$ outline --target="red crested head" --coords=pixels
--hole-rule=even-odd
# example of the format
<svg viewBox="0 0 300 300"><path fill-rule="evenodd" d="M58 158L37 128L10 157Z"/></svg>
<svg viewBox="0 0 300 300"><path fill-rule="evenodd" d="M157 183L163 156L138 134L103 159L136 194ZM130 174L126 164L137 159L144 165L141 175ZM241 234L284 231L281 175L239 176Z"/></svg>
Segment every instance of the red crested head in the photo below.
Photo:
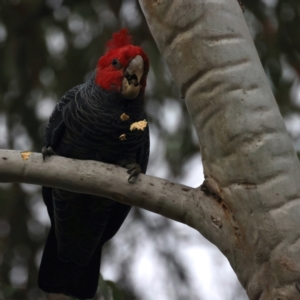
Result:
<svg viewBox="0 0 300 300"><path fill-rule="evenodd" d="M132 45L132 37L128 35L128 29L122 29L118 32L113 34L112 39L106 43L106 50L104 56L101 57L98 62L96 72L96 83L105 90L116 91L122 94L124 98L131 99L137 98L138 94L144 93L146 85L146 80L149 69L149 61L147 56L141 47Z"/></svg>
<svg viewBox="0 0 300 300"><path fill-rule="evenodd" d="M124 28L125 29L122 29L118 32L113 34L113 35L112 39L107 42L106 45L106 53L112 50L124 47L125 46L132 45L132 37L128 35L128 29Z"/></svg>

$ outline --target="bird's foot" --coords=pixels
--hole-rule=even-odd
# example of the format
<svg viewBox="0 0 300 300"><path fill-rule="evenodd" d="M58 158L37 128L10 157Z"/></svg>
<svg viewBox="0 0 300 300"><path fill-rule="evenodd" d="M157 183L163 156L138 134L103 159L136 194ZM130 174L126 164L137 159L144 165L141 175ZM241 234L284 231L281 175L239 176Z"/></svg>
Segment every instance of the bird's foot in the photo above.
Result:
<svg viewBox="0 0 300 300"><path fill-rule="evenodd" d="M44 162L47 156L56 155L56 154L52 148L53 147L43 147L42 150L42 154Z"/></svg>
<svg viewBox="0 0 300 300"><path fill-rule="evenodd" d="M124 167L128 169L127 172L127 173L131 175L128 177L128 181L129 183L133 183L133 181L129 181L134 177L136 177L140 174L138 173L141 173L141 169L140 165L136 163L131 163L133 164L128 164Z"/></svg>

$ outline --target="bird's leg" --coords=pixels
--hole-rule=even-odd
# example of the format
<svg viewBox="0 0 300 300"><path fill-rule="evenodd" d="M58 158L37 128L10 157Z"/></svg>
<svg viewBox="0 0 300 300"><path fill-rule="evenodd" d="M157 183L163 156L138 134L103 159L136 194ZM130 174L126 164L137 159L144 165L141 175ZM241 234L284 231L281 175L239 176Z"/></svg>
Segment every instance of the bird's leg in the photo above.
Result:
<svg viewBox="0 0 300 300"><path fill-rule="evenodd" d="M45 162L46 157L49 156L54 155L58 155L54 152L53 147L54 149L61 138L63 134L65 129L65 125L64 121L61 121L58 125L53 131L51 136L51 140L49 144L46 145L48 146L43 147L42 150L43 159Z"/></svg>
<svg viewBox="0 0 300 300"><path fill-rule="evenodd" d="M137 177L141 172L141 168L139 164L135 163L129 163L131 164L126 164L124 167L128 169L127 172L127 173L131 175L128 177L128 181L129 183L133 183L133 181L129 181L134 177Z"/></svg>
<svg viewBox="0 0 300 300"><path fill-rule="evenodd" d="M45 160L47 156L56 155L56 154L52 148L51 146L47 147L43 147L42 149L42 153L43 159L45 162Z"/></svg>

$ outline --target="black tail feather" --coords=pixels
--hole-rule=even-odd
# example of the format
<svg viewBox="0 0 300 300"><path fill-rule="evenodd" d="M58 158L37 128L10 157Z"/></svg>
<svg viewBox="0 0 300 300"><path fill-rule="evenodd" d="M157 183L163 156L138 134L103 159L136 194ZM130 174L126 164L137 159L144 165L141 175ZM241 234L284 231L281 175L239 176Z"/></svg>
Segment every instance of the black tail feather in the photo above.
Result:
<svg viewBox="0 0 300 300"><path fill-rule="evenodd" d="M39 271L38 284L39 288L48 293L56 293L68 295L75 298L82 299L89 299L93 298L97 290L98 285L100 264L101 250L101 245L98 246L89 264L85 266L80 266L72 262L62 262L57 256L57 242L54 230L52 226L45 247Z"/></svg>
<svg viewBox="0 0 300 300"><path fill-rule="evenodd" d="M85 266L81 266L72 262L64 262L58 258L57 249L58 249L54 226L52 193L52 188L44 187L42 189L43 198L47 207L49 216L51 220L51 228L45 246L39 271L38 282L39 288L48 293L65 294L78 299L88 299L93 298L97 290L99 277L101 253L102 245L99 244L94 253L89 263Z"/></svg>

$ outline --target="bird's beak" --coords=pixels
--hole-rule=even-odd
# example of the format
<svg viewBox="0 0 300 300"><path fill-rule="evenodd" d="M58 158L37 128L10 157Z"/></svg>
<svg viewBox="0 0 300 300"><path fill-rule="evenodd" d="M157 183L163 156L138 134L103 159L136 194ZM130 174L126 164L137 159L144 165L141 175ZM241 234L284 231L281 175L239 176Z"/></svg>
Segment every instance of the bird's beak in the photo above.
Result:
<svg viewBox="0 0 300 300"><path fill-rule="evenodd" d="M130 63L125 72L122 84L122 96L127 99L133 99L137 97L140 91L141 85L140 86L140 81L142 77L144 69L144 63L143 58L139 55L137 55Z"/></svg>

